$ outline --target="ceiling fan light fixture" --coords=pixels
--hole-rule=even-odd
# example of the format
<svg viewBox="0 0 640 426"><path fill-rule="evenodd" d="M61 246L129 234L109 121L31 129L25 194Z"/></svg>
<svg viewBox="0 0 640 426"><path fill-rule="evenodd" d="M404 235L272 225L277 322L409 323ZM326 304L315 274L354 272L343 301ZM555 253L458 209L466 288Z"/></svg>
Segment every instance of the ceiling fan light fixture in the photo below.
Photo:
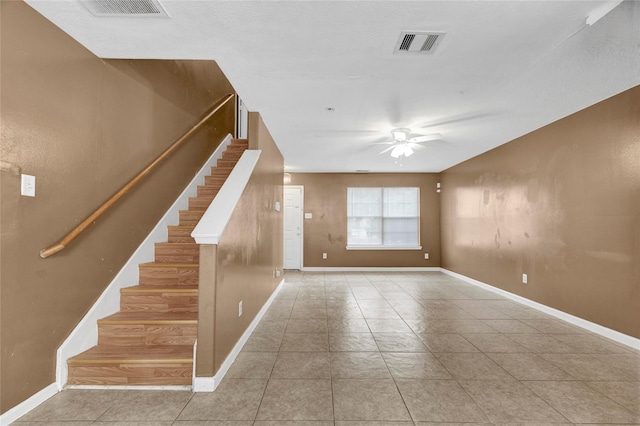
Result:
<svg viewBox="0 0 640 426"><path fill-rule="evenodd" d="M410 129L406 128L396 128L391 131L394 140L399 141L403 141L407 140L408 137L410 132Z"/></svg>
<svg viewBox="0 0 640 426"><path fill-rule="evenodd" d="M390 130L393 137L393 141L383 142L383 144L390 145L389 147L380 152L380 154L390 153L392 158L399 159L413 155L414 151L411 147L421 147L420 143L432 140L438 140L442 136L439 134L435 134L418 136L410 138L411 134L411 130L408 128L397 128Z"/></svg>
<svg viewBox="0 0 640 426"><path fill-rule="evenodd" d="M396 158L396 159L404 155L406 157L412 156L411 155L415 152L406 144L400 144L393 148L393 149L390 154L392 158Z"/></svg>
<svg viewBox="0 0 640 426"><path fill-rule="evenodd" d="M402 149L400 145L398 145L390 152L391 157L395 158L399 158L402 154Z"/></svg>

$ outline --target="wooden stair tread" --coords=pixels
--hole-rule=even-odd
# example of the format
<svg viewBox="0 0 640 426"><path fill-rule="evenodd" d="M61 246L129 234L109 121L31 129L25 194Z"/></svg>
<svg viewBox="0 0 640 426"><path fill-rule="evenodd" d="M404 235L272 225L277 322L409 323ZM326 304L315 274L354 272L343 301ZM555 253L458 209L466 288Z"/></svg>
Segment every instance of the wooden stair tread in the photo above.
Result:
<svg viewBox="0 0 640 426"><path fill-rule="evenodd" d="M186 250L199 250L199 245L194 242L159 242L154 244L156 249L158 248L164 251L176 251L178 252ZM161 262L159 263L172 263L172 262ZM173 262L174 264L179 262Z"/></svg>
<svg viewBox="0 0 640 426"><path fill-rule="evenodd" d="M139 264L139 268L152 268L156 267L163 268L194 268L199 267L199 263L164 263L151 262L147 263Z"/></svg>
<svg viewBox="0 0 640 426"><path fill-rule="evenodd" d="M198 286L193 286L185 285L176 287L162 286L157 286L148 285L144 286L135 286L122 288L120 293L135 294L163 293L198 293Z"/></svg>
<svg viewBox="0 0 640 426"><path fill-rule="evenodd" d="M123 312L121 311L98 320L98 324L106 325L109 324L192 324L197 324L198 312Z"/></svg>
<svg viewBox="0 0 640 426"><path fill-rule="evenodd" d="M68 360L68 365L97 364L124 364L122 363L141 364L193 363L193 345L168 345L146 346L127 346L97 345L82 353Z"/></svg>

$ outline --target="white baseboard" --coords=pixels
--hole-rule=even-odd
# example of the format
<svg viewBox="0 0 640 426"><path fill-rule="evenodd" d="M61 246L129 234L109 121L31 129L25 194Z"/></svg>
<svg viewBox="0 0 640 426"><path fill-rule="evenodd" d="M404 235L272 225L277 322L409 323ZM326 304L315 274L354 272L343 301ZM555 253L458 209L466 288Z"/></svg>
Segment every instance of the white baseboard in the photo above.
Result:
<svg viewBox="0 0 640 426"><path fill-rule="evenodd" d="M265 314L271 305L273 301L283 286L284 282L284 278L279 284L248 327L225 360L216 374L211 377L194 377L193 382L193 392L212 392L216 389L242 349L249 337Z"/></svg>
<svg viewBox="0 0 640 426"><path fill-rule="evenodd" d="M97 320L118 312L120 305L120 289L136 285L138 281L138 264L154 261L154 243L166 241L167 235L167 226L177 224L179 220L179 210L188 208L188 199L197 195L197 186L203 183L204 177L210 173L210 168L214 166L232 139L230 134L222 142L185 189L114 278L102 294L68 337L57 350L56 369L56 381L59 391L65 387L68 377L67 360L72 357L81 353L96 345L98 340Z"/></svg>
<svg viewBox="0 0 640 426"><path fill-rule="evenodd" d="M14 407L10 409L0 416L0 425L3 426L8 425L20 418L59 392L58 387L56 383L52 383L26 400Z"/></svg>
<svg viewBox="0 0 640 426"><path fill-rule="evenodd" d="M116 385L66 385L64 389L97 390L141 390L174 391L191 391L192 386L188 385L184 385L148 386L138 386Z"/></svg>
<svg viewBox="0 0 640 426"><path fill-rule="evenodd" d="M300 271L307 272L438 272L442 269L439 267L303 267Z"/></svg>
<svg viewBox="0 0 640 426"><path fill-rule="evenodd" d="M193 382L193 386L192 388L193 392L212 392L216 389L219 383L215 375L211 377L194 377Z"/></svg>
<svg viewBox="0 0 640 426"><path fill-rule="evenodd" d="M564 312L498 288L474 279L443 268L439 269L444 273L512 300L547 314L558 318L572 324L637 350L640 350L640 339L630 336Z"/></svg>

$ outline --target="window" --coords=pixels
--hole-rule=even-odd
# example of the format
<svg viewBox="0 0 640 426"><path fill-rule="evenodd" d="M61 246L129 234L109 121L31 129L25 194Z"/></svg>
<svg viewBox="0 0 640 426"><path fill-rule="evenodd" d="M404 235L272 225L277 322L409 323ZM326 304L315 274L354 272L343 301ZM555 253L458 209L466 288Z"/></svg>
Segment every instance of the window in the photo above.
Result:
<svg viewBox="0 0 640 426"><path fill-rule="evenodd" d="M382 188L378 187L350 187L347 191L347 213L348 219L347 228L347 249L421 249L419 238L419 188L413 187Z"/></svg>

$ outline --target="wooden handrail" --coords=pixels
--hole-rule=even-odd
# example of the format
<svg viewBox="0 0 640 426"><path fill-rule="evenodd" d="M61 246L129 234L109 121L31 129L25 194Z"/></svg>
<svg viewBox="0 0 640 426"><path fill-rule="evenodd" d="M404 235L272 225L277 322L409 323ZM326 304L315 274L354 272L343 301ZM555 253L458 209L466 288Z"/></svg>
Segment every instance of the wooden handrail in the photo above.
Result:
<svg viewBox="0 0 640 426"><path fill-rule="evenodd" d="M57 243L40 251L40 258L46 258L59 252L88 228L90 224L97 220L101 216L131 189L153 170L156 166L162 162L176 150L195 132L219 110L228 102L236 96L233 94L229 94L220 100L217 106L214 107L201 118L194 126L178 139L168 148L163 152L144 169L82 222Z"/></svg>

